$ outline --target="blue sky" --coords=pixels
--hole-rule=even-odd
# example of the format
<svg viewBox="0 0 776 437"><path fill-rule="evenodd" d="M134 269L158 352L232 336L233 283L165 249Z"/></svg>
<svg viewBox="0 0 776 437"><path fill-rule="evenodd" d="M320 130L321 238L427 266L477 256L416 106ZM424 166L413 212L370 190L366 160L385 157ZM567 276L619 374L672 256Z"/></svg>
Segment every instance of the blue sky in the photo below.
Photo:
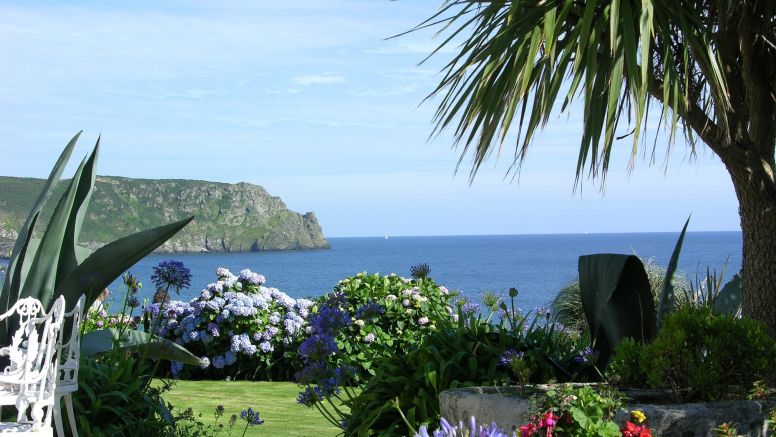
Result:
<svg viewBox="0 0 776 437"><path fill-rule="evenodd" d="M389 36L405 31L436 11L442 1L416 0L300 0L293 2L134 1L130 2L0 2L0 175L45 177L64 144L79 129L85 130L76 155L84 156L101 132L102 144L98 173L143 178L180 178L260 184L298 211L315 211L326 236L425 235L678 231L689 214L693 213L692 231L740 229L735 194L723 165L703 146L694 160L680 141L666 158L665 138L660 135L655 163L639 158L634 171L628 172L629 139L617 144L603 194L597 181L584 180L581 192L572 193L582 118L580 106L553 117L534 143L518 181L504 180L512 150L484 165L473 184L469 184L467 158L457 176L454 172L459 155L448 133L429 141L434 102L420 104L439 79L438 69L452 54L442 53L427 64L417 65L436 46L428 32L387 40Z"/></svg>

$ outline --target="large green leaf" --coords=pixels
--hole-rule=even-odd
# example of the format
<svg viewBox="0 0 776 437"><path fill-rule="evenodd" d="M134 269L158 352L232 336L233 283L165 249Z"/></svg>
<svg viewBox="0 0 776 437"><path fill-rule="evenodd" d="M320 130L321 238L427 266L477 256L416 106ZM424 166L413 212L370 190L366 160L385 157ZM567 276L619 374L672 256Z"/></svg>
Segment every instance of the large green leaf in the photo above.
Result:
<svg viewBox="0 0 776 437"><path fill-rule="evenodd" d="M21 290L20 296L29 296L37 298L46 307L53 297L55 288L57 284L57 272L62 253L63 243L79 189L84 171L92 170L94 162L94 153L89 157L84 159L79 166L66 191L58 203L47 225L36 254L30 269L34 274L28 274L25 283Z"/></svg>
<svg viewBox="0 0 776 437"><path fill-rule="evenodd" d="M109 328L89 332L83 335L81 345L81 353L86 356L101 354L109 351L114 347L114 343L120 348L137 350L142 356L157 360L162 359L172 361L178 361L189 365L200 366L205 364L202 360L181 346L164 338L156 337L152 338L148 333L129 329L121 331L115 328Z"/></svg>
<svg viewBox="0 0 776 437"><path fill-rule="evenodd" d="M98 249L82 262L70 275L57 285L57 292L65 296L66 301L73 301L84 292L87 297L87 303L93 301L97 294L138 261L151 252L189 223L194 216L169 224L133 234L110 243Z"/></svg>
<svg viewBox="0 0 776 437"><path fill-rule="evenodd" d="M581 301L590 330L593 345L599 355L598 364L601 368L605 368L614 349L624 337L630 337L643 342L651 340L656 333L654 304L647 275L643 265L635 255L606 254L583 255L579 259L579 278Z"/></svg>
<svg viewBox="0 0 776 437"><path fill-rule="evenodd" d="M96 176L96 162L99 152L100 139L98 139L81 175L68 216L67 224L63 238L57 270L56 282L59 283L73 271L79 263L79 259L81 255L78 245L78 240L83 222L93 190Z"/></svg>
<svg viewBox="0 0 776 437"><path fill-rule="evenodd" d="M681 232L671 256L666 271L665 277L663 283L663 288L659 302L656 319L656 327L660 328L663 318L673 309L675 297L674 280L674 276L677 269L679 256L682 248L683 240L690 220L689 216Z"/></svg>
<svg viewBox="0 0 776 437"><path fill-rule="evenodd" d="M32 208L26 220L19 231L17 239L12 250L8 268L0 294L2 298L3 312L10 308L20 297L20 293L26 278L19 274L27 262L32 263L36 252L29 250L28 241L32 236L32 231L42 209L59 181L81 132L80 130L69 142L61 153Z"/></svg>

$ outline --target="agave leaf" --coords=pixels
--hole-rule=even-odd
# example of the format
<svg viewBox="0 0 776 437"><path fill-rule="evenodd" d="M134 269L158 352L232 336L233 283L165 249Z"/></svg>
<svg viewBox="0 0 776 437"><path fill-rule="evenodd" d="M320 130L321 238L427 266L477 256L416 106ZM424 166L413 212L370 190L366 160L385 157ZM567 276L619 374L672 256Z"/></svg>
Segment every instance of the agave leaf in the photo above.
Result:
<svg viewBox="0 0 776 437"><path fill-rule="evenodd" d="M20 296L28 296L37 298L46 308L53 296L57 277L58 261L62 252L63 241L67 228L71 210L74 203L83 171L90 159L85 158L79 166L65 193L64 193L47 225L36 254L30 269L34 274L28 275L24 285L21 289Z"/></svg>
<svg viewBox="0 0 776 437"><path fill-rule="evenodd" d="M715 313L726 314L733 314L737 313L741 303L742 281L740 273L735 275L730 281L726 283L713 302L713 310Z"/></svg>
<svg viewBox="0 0 776 437"><path fill-rule="evenodd" d="M134 264L175 234L192 220L193 216L186 219L129 235L106 245L95 251L72 271L70 275L57 285L57 292L65 296L66 301L74 301L81 293L85 293L87 297L87 303L93 301L96 295Z"/></svg>
<svg viewBox="0 0 776 437"><path fill-rule="evenodd" d="M185 364L199 366L204 365L203 361L181 346L164 338L156 337L152 338L148 333L129 329L121 331L115 328L108 328L89 332L83 335L81 345L81 353L87 356L105 353L111 350L114 344L123 349L137 350L146 357L157 360L162 359L181 362Z"/></svg>
<svg viewBox="0 0 776 437"><path fill-rule="evenodd" d="M64 236L63 237L57 271L56 282L59 283L77 267L79 263L79 257L78 240L83 222L93 190L96 174L96 162L99 150L100 139L98 139L89 157L76 187L73 202L70 209Z"/></svg>
<svg viewBox="0 0 776 437"><path fill-rule="evenodd" d="M8 268L0 294L2 296L3 312L19 299L21 290L26 280L26 276L16 273L21 271L26 261L32 262L35 252L29 250L28 241L31 236L36 221L43 207L56 186L65 168L74 147L82 131L79 131L69 142L61 154L54 166L27 218L20 230L16 241L12 250Z"/></svg>
<svg viewBox="0 0 776 437"><path fill-rule="evenodd" d="M598 364L601 369L605 368L614 349L624 337L630 337L643 342L651 340L656 333L654 304L647 275L642 263L636 256L615 254L593 254L579 257L579 282L582 305L590 329L593 346L599 354Z"/></svg>
<svg viewBox="0 0 776 437"><path fill-rule="evenodd" d="M656 325L658 329L661 326L663 318L673 309L675 293L673 279L675 273L677 269L678 261L682 247L683 241L690 219L689 216L681 232L671 256L666 271L665 277L663 283L663 288L659 302L656 319Z"/></svg>

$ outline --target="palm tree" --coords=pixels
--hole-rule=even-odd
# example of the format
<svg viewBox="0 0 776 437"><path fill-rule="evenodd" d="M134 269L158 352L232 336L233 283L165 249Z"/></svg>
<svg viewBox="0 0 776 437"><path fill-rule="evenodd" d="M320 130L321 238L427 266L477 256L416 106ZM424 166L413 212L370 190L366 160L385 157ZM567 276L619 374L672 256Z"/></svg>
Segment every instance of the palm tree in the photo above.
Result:
<svg viewBox="0 0 776 437"><path fill-rule="evenodd" d="M766 323L771 335L776 336L776 166L774 155L776 147L776 0L446 0L439 12L412 30L435 27L445 39L430 57L446 46L455 46L456 54L443 69L443 78L429 97L441 98L435 117L435 133L453 127L457 146L462 148L461 159L472 155L471 179L494 149L501 149L510 128L518 128L511 172L518 172L535 134L562 99L561 111L567 110L571 101L581 99L584 106L584 128L579 151L575 185L585 174L604 183L612 147L616 141L630 136L631 166L644 139L650 105L657 106L662 117L658 127L670 132L669 148L679 127L693 153L699 141L706 145L721 159L729 173L739 201L743 244L743 313Z"/></svg>

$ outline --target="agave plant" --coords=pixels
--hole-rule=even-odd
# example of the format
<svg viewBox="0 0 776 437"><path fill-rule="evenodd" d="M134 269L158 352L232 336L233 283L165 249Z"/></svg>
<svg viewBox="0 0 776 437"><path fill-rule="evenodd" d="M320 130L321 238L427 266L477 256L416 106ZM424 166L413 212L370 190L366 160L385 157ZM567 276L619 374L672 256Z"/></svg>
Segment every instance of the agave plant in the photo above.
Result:
<svg viewBox="0 0 776 437"><path fill-rule="evenodd" d="M33 231L41 214L60 178L81 133L80 131L70 141L62 152L21 229L12 251L7 270L0 293L0 312L5 312L20 298L31 296L37 298L47 307L55 295L64 295L67 302L75 302L81 294L86 294L87 302L92 302L100 292L130 267L175 234L190 222L193 217L133 234L114 241L94 251L78 244L81 229L94 186L99 145L99 138L91 153L81 162L63 195L59 200L40 238L34 238ZM142 335L121 339L122 346L140 342ZM0 338L5 338L9 324L0 325ZM105 333L104 338L114 338L114 333ZM192 355L189 362L196 363L200 361Z"/></svg>
<svg viewBox="0 0 776 437"><path fill-rule="evenodd" d="M582 256L579 260L579 295L593 344L599 355L598 367L605 368L612 353L622 339L630 337L642 343L651 341L660 327L664 318L680 303L692 304L697 298L692 289L688 294L686 284L676 273L678 262L689 220L688 218L680 234L665 272L659 298L655 301L647 273L641 261L633 255L601 254ZM702 299L716 313L737 313L741 300L741 281L738 274L725 287L720 287L721 279L713 278L708 273L707 280L709 290L706 297ZM683 300L677 303L677 297Z"/></svg>

